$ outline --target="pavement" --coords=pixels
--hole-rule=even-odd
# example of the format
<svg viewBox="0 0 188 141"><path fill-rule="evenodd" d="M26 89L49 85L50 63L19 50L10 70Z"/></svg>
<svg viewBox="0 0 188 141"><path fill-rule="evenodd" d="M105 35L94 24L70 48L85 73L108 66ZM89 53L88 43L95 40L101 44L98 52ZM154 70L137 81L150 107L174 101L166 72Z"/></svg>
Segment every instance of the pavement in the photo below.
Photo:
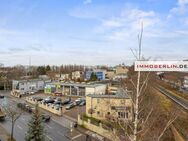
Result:
<svg viewBox="0 0 188 141"><path fill-rule="evenodd" d="M4 127L0 124L0 140L3 141L7 141L7 140L10 136Z"/></svg>
<svg viewBox="0 0 188 141"><path fill-rule="evenodd" d="M46 138L50 141L71 141L71 139L67 138L66 135L67 134L70 132L70 124L69 126L70 121L68 119L64 118L64 120L58 122L54 122L57 121L53 118L52 120L44 124L46 132ZM31 117L31 114L24 112L21 116L16 122L14 132L14 138L18 141L25 141L24 136L25 138L26 131L27 133L28 128L27 124ZM11 123L7 117L4 122L1 122L2 127L7 130L10 134L11 128ZM82 133L81 135L81 132L79 136L75 135L74 140L75 141L84 141L86 137ZM13 103L16 107L15 103L16 104L15 102L8 98L8 103L12 105ZM0 101L1 103L2 101L2 100ZM60 123L62 124L59 124Z"/></svg>
<svg viewBox="0 0 188 141"><path fill-rule="evenodd" d="M41 109L41 112L43 112L51 115L51 121L47 123L45 123L45 127L47 134L47 139L51 141L86 141L86 134L88 130L78 127L77 129L73 130L73 132L70 132L70 126L72 123L77 121L78 120L74 118L76 117L71 117L65 114L61 117L58 116L50 113L50 112ZM15 139L19 141L24 141L25 134L27 130L27 123L30 118L31 118L31 114L27 113L24 113L16 122L15 126L14 135ZM0 91L0 93L6 95L6 98L9 103L9 104L13 105L12 104L16 106L16 103L26 101L23 99L15 98L11 96L10 97L10 92ZM8 119L1 123L4 128L10 133L11 125L10 120L9 122ZM79 114L77 113L79 110L77 108L74 108L73 113ZM79 111L84 111L84 107ZM95 141L95 139L91 139L89 140ZM70 134L71 133L71 135L74 137L70 137ZM70 113L70 111L66 111L69 113ZM89 137L87 136L87 138L91 138Z"/></svg>

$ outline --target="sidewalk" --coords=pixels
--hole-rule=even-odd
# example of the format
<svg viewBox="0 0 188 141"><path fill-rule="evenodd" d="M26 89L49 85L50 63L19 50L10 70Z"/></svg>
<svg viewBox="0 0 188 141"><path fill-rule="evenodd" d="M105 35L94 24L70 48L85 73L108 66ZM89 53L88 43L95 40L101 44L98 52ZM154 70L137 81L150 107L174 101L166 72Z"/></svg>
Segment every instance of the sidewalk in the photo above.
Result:
<svg viewBox="0 0 188 141"><path fill-rule="evenodd" d="M1 125L0 123L0 140L3 141L7 141L10 136L7 132Z"/></svg>

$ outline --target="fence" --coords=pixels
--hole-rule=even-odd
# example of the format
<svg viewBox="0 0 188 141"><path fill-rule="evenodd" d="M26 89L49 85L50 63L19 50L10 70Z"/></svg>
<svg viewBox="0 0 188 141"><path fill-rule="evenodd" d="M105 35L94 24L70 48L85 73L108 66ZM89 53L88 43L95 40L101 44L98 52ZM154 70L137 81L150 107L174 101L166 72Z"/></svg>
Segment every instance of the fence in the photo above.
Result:
<svg viewBox="0 0 188 141"><path fill-rule="evenodd" d="M27 97L26 96L26 101L32 104L38 104L39 107L44 109L45 110L46 110L52 113L57 115L62 116L62 108L57 108L52 105L50 105L43 103L37 101L31 98Z"/></svg>

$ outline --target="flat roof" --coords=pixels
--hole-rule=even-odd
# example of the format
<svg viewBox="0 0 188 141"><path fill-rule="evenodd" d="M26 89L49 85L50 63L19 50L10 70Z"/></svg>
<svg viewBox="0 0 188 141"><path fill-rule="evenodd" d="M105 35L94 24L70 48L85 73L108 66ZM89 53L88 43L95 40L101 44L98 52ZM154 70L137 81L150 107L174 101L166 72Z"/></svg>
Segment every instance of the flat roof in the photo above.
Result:
<svg viewBox="0 0 188 141"><path fill-rule="evenodd" d="M111 94L89 94L86 96L94 98L111 98L124 99L130 99L130 97L126 94L113 94L115 95Z"/></svg>
<svg viewBox="0 0 188 141"><path fill-rule="evenodd" d="M89 83L74 83L66 82L68 83L62 82L54 82L47 84L50 85L50 84L53 85L59 85L68 86L81 87L94 87L103 86L107 84L103 84Z"/></svg>
<svg viewBox="0 0 188 141"><path fill-rule="evenodd" d="M125 99L130 99L130 95L129 97L128 92L124 92L124 90L120 89L119 89L116 94L90 94L86 95L89 97L96 98L110 98Z"/></svg>
<svg viewBox="0 0 188 141"><path fill-rule="evenodd" d="M30 79L26 80L28 79L18 80L14 80L12 81L25 82L30 82L43 81L49 80L51 79L47 79L43 78L45 79Z"/></svg>

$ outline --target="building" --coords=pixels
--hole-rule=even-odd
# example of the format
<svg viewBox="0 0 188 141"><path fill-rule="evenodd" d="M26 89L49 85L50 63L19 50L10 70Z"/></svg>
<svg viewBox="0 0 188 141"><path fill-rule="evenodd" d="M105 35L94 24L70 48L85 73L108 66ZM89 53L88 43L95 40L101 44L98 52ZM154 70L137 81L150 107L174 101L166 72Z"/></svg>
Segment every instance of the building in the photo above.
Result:
<svg viewBox="0 0 188 141"><path fill-rule="evenodd" d="M30 93L34 93L44 89L45 84L51 82L51 80L35 79L30 79L28 80L13 80L12 83L12 93L17 93L21 95Z"/></svg>
<svg viewBox="0 0 188 141"><path fill-rule="evenodd" d="M73 83L67 82L69 83L60 82L56 82L58 83L51 83L46 85L45 88L45 93L50 93L48 94L55 93L60 93L64 95L73 96L85 96L89 94L105 94L106 92L107 87L106 84L87 83Z"/></svg>
<svg viewBox="0 0 188 141"><path fill-rule="evenodd" d="M94 94L90 94L86 96L86 112L87 116L93 117L97 119L103 120L108 119L118 119L116 118L123 120L131 120L132 118L132 103L130 97L126 94L122 94L118 93L114 95L108 95Z"/></svg>
<svg viewBox="0 0 188 141"><path fill-rule="evenodd" d="M108 70L106 73L106 79L112 79L115 75L115 71L113 70Z"/></svg>
<svg viewBox="0 0 188 141"><path fill-rule="evenodd" d="M70 74L66 73L62 74L60 74L59 80L62 81L66 80L70 80Z"/></svg>
<svg viewBox="0 0 188 141"><path fill-rule="evenodd" d="M128 77L127 73L121 73L123 74L118 74L113 77L113 79L123 79L128 78Z"/></svg>
<svg viewBox="0 0 188 141"><path fill-rule="evenodd" d="M187 91L188 89L188 76L184 76L183 86Z"/></svg>
<svg viewBox="0 0 188 141"><path fill-rule="evenodd" d="M121 74L127 74L128 73L128 69L124 66L121 65L117 66L116 65L115 72L116 75Z"/></svg>
<svg viewBox="0 0 188 141"><path fill-rule="evenodd" d="M72 80L83 80L83 75L85 74L81 71L75 71L73 72L72 73Z"/></svg>
<svg viewBox="0 0 188 141"><path fill-rule="evenodd" d="M86 71L85 74L85 78L86 80L90 80L91 74L94 73L97 77L98 80L105 80L106 70L100 70L96 69L98 70L92 70L94 71L89 70L91 71Z"/></svg>

